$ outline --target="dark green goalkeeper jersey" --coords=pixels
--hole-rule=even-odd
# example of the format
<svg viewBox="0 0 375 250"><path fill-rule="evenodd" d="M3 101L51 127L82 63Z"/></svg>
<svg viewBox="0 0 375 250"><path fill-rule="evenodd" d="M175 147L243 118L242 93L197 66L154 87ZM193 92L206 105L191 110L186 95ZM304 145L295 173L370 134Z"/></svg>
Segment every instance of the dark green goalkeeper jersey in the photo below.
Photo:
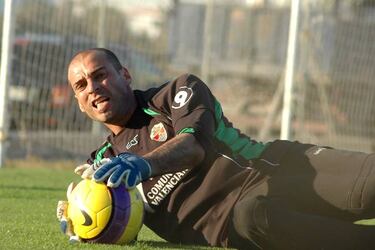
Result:
<svg viewBox="0 0 375 250"><path fill-rule="evenodd" d="M265 150L266 145L253 140L233 127L223 114L220 104L212 94L207 86L196 76L186 74L157 88L152 88L145 91L134 90L139 105L134 114L121 133L114 135L109 135L105 143L92 153L89 163L102 158L115 156L122 152L128 152L143 155L153 150L179 134L184 133L192 133L203 147L206 153L204 161L200 165L192 166L184 171L171 173L152 178L142 183L144 198L151 208L145 215L145 224L165 240L176 243L209 245L216 246L226 246L227 237L226 232L227 219L231 210L247 181L253 173L250 165L251 159L257 158Z"/></svg>

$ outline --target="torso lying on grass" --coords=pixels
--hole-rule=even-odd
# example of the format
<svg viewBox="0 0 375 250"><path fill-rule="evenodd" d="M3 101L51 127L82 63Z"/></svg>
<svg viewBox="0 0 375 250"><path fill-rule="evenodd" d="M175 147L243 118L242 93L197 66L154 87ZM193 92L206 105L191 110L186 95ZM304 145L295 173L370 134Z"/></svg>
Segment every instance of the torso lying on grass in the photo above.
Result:
<svg viewBox="0 0 375 250"><path fill-rule="evenodd" d="M153 150L180 133L192 133L203 147L206 153L205 158L202 163L197 166L193 166L183 171L152 178L142 183L144 198L150 207L145 217L145 224L160 236L168 241L177 243L227 246L226 228L227 218L242 189L246 180L256 182L257 173L251 170L249 160L257 158L267 146L252 140L233 127L223 115L220 104L214 97L206 85L199 79L192 75L183 75L178 78L159 87L144 91L134 90L139 105L123 131L116 135L110 135L102 146L92 153L89 163L101 158L115 156L122 152L130 152L141 156Z"/></svg>

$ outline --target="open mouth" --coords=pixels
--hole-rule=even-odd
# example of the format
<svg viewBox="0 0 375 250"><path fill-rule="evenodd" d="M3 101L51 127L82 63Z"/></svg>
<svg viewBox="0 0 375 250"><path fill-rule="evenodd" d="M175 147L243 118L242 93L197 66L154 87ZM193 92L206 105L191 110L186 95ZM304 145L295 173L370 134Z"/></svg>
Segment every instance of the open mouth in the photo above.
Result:
<svg viewBox="0 0 375 250"><path fill-rule="evenodd" d="M109 98L107 97L100 97L96 99L92 102L93 109L94 108L100 112L103 112L108 108L109 104Z"/></svg>

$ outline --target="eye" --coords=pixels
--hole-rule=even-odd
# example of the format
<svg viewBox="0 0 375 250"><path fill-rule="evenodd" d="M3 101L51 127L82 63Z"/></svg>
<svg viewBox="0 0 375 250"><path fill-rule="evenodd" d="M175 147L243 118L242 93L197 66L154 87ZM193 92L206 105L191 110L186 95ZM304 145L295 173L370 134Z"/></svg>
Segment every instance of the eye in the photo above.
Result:
<svg viewBox="0 0 375 250"><path fill-rule="evenodd" d="M86 88L87 84L86 80L83 79L75 83L74 88L75 90L79 92L84 90Z"/></svg>
<svg viewBox="0 0 375 250"><path fill-rule="evenodd" d="M107 77L107 73L105 71L101 70L102 71L98 71L93 77L93 80L100 81L101 81Z"/></svg>

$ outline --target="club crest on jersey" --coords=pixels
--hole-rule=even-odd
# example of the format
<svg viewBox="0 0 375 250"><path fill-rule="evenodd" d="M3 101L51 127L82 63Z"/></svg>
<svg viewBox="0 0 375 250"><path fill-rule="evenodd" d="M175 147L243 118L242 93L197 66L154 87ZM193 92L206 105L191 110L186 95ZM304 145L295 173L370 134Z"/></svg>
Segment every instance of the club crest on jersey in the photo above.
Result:
<svg viewBox="0 0 375 250"><path fill-rule="evenodd" d="M150 134L150 138L155 141L163 142L167 140L167 132L163 124L161 123L157 123L159 124L155 124L152 129Z"/></svg>
<svg viewBox="0 0 375 250"><path fill-rule="evenodd" d="M192 96L193 96L193 89L185 86L178 88L180 89L176 94L174 98L174 100L171 107L174 109L178 109L182 107L187 103L188 103Z"/></svg>

